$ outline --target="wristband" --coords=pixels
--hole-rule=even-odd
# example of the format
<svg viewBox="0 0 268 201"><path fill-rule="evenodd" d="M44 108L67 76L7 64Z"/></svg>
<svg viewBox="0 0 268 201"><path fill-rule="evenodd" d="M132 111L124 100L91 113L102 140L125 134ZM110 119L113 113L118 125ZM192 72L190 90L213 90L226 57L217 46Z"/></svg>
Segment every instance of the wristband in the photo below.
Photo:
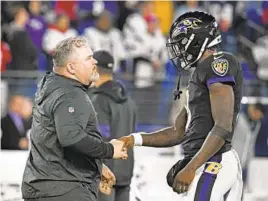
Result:
<svg viewBox="0 0 268 201"><path fill-rule="evenodd" d="M143 140L141 134L142 133L133 133L130 135L134 137L134 145L137 146L142 146L143 142Z"/></svg>

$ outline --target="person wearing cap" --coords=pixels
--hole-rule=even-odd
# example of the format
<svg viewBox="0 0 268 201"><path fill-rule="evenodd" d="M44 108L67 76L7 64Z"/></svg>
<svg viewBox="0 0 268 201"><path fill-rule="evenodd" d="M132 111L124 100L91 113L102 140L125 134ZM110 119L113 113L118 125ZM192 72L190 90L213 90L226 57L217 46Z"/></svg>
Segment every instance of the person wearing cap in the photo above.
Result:
<svg viewBox="0 0 268 201"><path fill-rule="evenodd" d="M113 78L114 58L106 51L96 51L93 56L98 62L98 70L100 77L95 83L95 88L90 96L93 104L98 115L99 128L103 136L104 140L109 141L112 139L117 139L135 131L136 123L136 106L133 100L129 97L125 88L121 83ZM104 160L104 164L108 166L115 175L116 179L116 184L113 186L111 195L106 195L102 193L99 193L99 201L128 201L130 193L130 185L133 173L134 163L134 159L133 150L129 150L128 155L128 159L120 162L113 160Z"/></svg>

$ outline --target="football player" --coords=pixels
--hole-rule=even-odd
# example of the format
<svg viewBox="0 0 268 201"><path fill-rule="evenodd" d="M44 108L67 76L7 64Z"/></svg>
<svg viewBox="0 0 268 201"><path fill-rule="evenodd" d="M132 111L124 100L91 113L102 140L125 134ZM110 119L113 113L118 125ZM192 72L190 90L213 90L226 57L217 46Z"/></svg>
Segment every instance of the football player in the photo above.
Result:
<svg viewBox="0 0 268 201"><path fill-rule="evenodd" d="M243 80L241 67L238 61L232 54L221 51L219 46L221 42L221 37L219 29L214 17L207 13L195 11L186 13L177 18L170 30L167 45L170 58L175 66L180 62L179 71L193 69L188 85L187 96L187 104L180 112L177 117L174 125L152 133L134 133L129 136L120 139L124 142L126 147L138 146L161 147L168 147L181 144L184 151L184 158L176 163L171 169L167 175L167 181L174 191L181 194L182 200L189 201L240 201L242 194L242 176L240 163L236 152L232 149L231 142L238 112L239 112L242 93L242 84ZM178 81L178 89L175 94L175 99L180 96L179 85Z"/></svg>

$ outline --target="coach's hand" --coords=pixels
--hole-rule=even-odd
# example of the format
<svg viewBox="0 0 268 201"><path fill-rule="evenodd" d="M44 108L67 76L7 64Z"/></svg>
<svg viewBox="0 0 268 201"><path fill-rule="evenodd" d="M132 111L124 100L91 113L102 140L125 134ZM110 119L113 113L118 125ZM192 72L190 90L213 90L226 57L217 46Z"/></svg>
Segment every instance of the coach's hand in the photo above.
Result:
<svg viewBox="0 0 268 201"><path fill-rule="evenodd" d="M102 171L102 179L103 179L107 180L110 185L111 186L115 185L116 181L115 175L113 173L107 166L103 164Z"/></svg>
<svg viewBox="0 0 268 201"><path fill-rule="evenodd" d="M119 140L123 142L124 143L124 147L128 149L131 148L135 147L134 146L134 137L131 135L127 136L125 136L118 139Z"/></svg>
<svg viewBox="0 0 268 201"><path fill-rule="evenodd" d="M128 155L127 154L127 150L128 149L124 148L124 142L121 142L123 141L112 139L114 140L112 140L109 142L113 145L114 149L114 153L113 158L116 159L127 159Z"/></svg>
<svg viewBox="0 0 268 201"><path fill-rule="evenodd" d="M110 195L112 190L113 185L115 185L116 180L114 175L110 169L105 165L103 164L102 172L102 176L99 188L99 190L103 193L107 195Z"/></svg>
<svg viewBox="0 0 268 201"><path fill-rule="evenodd" d="M179 193L185 193L187 191L195 176L195 171L186 167L179 172L178 172L174 180L173 187L173 191Z"/></svg>
<svg viewBox="0 0 268 201"><path fill-rule="evenodd" d="M109 182L107 180L103 179L102 179L99 186L99 191L106 195L110 195L112 191L112 186L110 186Z"/></svg>

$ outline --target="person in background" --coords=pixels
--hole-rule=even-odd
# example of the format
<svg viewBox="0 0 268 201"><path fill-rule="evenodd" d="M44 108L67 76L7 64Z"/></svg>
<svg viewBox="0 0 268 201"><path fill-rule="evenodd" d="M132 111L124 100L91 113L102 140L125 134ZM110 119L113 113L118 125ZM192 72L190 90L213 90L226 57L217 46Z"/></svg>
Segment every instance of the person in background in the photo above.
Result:
<svg viewBox="0 0 268 201"><path fill-rule="evenodd" d="M41 3L43 2L37 1L30 1L29 4L28 8L29 6L30 17L26 27L31 39L33 42L39 54L42 50L42 42L43 36L47 27L47 25L43 16L42 17L40 13L41 11Z"/></svg>
<svg viewBox="0 0 268 201"><path fill-rule="evenodd" d="M78 11L79 6L79 2L77 1L62 1L56 0L55 3L54 8L54 12L55 10L56 14L61 14L63 13L67 15L70 20L70 25L75 29L77 25L78 21L78 15L79 9Z"/></svg>
<svg viewBox="0 0 268 201"><path fill-rule="evenodd" d="M249 104L247 107L246 113L241 112L238 117L237 121L237 125L234 132L234 136L232 142L232 144L234 148L237 152L240 159L241 163L243 169L246 170L249 160L255 155L254 151L256 140L258 136L261 126L261 120L264 116L265 110L263 105L259 103L255 104ZM246 175L244 175L244 180L246 177Z"/></svg>
<svg viewBox="0 0 268 201"><path fill-rule="evenodd" d="M36 88L36 83L34 79L28 77L28 71L36 71L38 67L37 62L38 64L38 56L36 48L31 39L29 34L26 29L26 25L29 19L29 15L27 11L23 5L18 3L12 9L14 20L10 23L6 29L7 42L9 44L12 56L12 60L7 70L18 71L15 73L20 73L20 77L17 77L16 82L12 82L12 80L8 80L8 84L9 90L11 94L18 94L29 97L29 98L33 98ZM22 71L24 72L17 72Z"/></svg>
<svg viewBox="0 0 268 201"><path fill-rule="evenodd" d="M114 58L106 51L98 51L94 53L94 57L98 62L98 71L100 75L100 79L95 82L96 87L91 95L92 101L98 115L98 120L101 133L105 141L109 142L112 139L119 138L125 136L127 133L135 131L136 125L136 119L137 113L135 103L129 96L124 86L118 81L113 78ZM116 179L116 183L114 186L110 195L106 195L102 193L99 193L99 201L129 201L130 197L130 187L134 166L134 156L133 149L128 151L128 159L123 161L121 160L104 160L104 162L112 171L115 175Z"/></svg>
<svg viewBox="0 0 268 201"><path fill-rule="evenodd" d="M7 115L1 119L1 126L2 134L1 145L1 149L14 150L27 150L29 145L29 142L27 136L27 132L30 128L30 122L29 122L32 112L32 102L28 99L25 97L18 95L14 95L16 96L11 97L9 104L9 110Z"/></svg>
<svg viewBox="0 0 268 201"><path fill-rule="evenodd" d="M152 14L149 15L145 16L145 20L147 24L147 39L143 44L148 47L148 51L146 56L144 53L144 57L147 56L148 61L144 60L136 63L136 68L135 75L136 79L135 82L135 86L139 88L149 87L155 84L155 79L163 79L165 75L165 71L164 67L167 61L168 61L168 57L166 49L166 40L164 36L159 28L159 21L156 15Z"/></svg>
<svg viewBox="0 0 268 201"><path fill-rule="evenodd" d="M193 11L201 11L205 10L199 5L200 2L196 0L188 0L184 1L175 1L174 4L174 14L173 18L174 20L181 15L186 12Z"/></svg>
<svg viewBox="0 0 268 201"><path fill-rule="evenodd" d="M147 63L149 59L148 57L148 53L150 53L151 49L150 43L148 43L148 26L145 17L151 14L153 14L154 9L154 5L153 2L148 1L145 1L137 3L135 12L128 16L124 25L123 30L124 41L129 57L133 62L133 65L131 66L133 75L135 75L136 68L139 62L140 63Z"/></svg>
<svg viewBox="0 0 268 201"><path fill-rule="evenodd" d="M29 17L28 13L24 7L20 5L16 6L15 6L13 11L14 15L14 20L10 25L8 29L7 37L10 47L13 59L10 65L10 69L13 70L36 70L37 68L37 52L35 47L27 31L26 30L26 25L28 21Z"/></svg>
<svg viewBox="0 0 268 201"><path fill-rule="evenodd" d="M125 60L127 56L125 48L123 43L123 39L121 33L118 29L113 26L113 17L112 15L109 11L105 10L97 17L95 27L89 27L85 29L84 34L84 35L87 39L90 46L92 47L93 51L104 50L108 51L113 56L115 64L114 71L118 71L120 67L120 61Z"/></svg>
<svg viewBox="0 0 268 201"><path fill-rule="evenodd" d="M74 37L78 35L77 31L74 29L70 28L70 21L67 15L63 14L59 14L56 18L55 23L48 26L48 28L45 33L42 42L42 46L47 56L48 61L47 64L47 70L50 71L52 70L52 65L53 67L51 54L53 53L53 50L56 46L56 44L63 40L68 38L70 37Z"/></svg>

